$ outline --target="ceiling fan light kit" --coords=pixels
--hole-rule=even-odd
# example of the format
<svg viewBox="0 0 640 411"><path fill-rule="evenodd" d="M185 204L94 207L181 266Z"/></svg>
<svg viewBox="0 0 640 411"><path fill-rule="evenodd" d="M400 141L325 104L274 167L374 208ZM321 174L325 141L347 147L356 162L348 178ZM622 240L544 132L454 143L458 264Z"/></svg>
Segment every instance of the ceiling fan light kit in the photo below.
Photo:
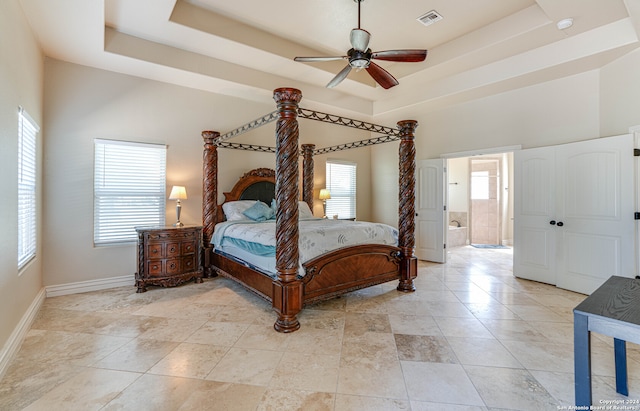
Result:
<svg viewBox="0 0 640 411"><path fill-rule="evenodd" d="M375 59L397 62L421 62L425 60L427 55L427 50L417 49L393 50L374 52L368 47L371 35L368 31L361 29L360 24L360 4L365 0L352 0L358 4L358 27L351 30L350 35L350 43L352 47L348 51L346 56L310 57L295 57L294 60L300 62L318 62L340 60L344 59L348 60L347 66L343 69L328 83L326 87L330 88L334 87L343 81L348 75L352 68L359 69L366 69L370 76L383 88L388 89L400 83L387 71L375 63L370 60Z"/></svg>

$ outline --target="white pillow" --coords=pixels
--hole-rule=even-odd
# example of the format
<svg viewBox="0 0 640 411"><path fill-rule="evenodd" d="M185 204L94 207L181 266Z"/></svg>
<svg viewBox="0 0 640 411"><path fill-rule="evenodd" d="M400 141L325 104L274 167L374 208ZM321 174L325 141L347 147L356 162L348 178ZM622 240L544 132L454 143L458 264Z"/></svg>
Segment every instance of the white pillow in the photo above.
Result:
<svg viewBox="0 0 640 411"><path fill-rule="evenodd" d="M303 201L298 201L298 203L299 219L304 218L315 218L307 203ZM271 207L274 211L274 219L275 217L276 207L275 198L272 202Z"/></svg>
<svg viewBox="0 0 640 411"><path fill-rule="evenodd" d="M314 216L307 203L303 201L298 201L299 207L299 219L306 218L314 218Z"/></svg>
<svg viewBox="0 0 640 411"><path fill-rule="evenodd" d="M248 220L250 219L243 214L246 210L253 206L256 202L256 200L240 200L238 201L233 201L227 202L222 205L223 210L227 221Z"/></svg>

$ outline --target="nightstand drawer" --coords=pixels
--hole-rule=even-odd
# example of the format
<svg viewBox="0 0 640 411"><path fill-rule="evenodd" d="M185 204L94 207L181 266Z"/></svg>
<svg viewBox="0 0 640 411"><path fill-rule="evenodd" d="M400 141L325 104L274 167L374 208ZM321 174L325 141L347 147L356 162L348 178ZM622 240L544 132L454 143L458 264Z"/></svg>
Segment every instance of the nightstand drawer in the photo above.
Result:
<svg viewBox="0 0 640 411"><path fill-rule="evenodd" d="M192 242L182 242L181 245L182 251L182 255L186 255L195 253L197 246L196 242L194 241Z"/></svg>
<svg viewBox="0 0 640 411"><path fill-rule="evenodd" d="M163 274L165 270L164 269L163 264L164 266L164 262L161 258L156 260L149 260L147 263L147 271L150 276L158 276Z"/></svg>
<svg viewBox="0 0 640 411"><path fill-rule="evenodd" d="M195 270L195 268L197 264L197 259L195 255L191 255L193 256L183 257L183 258L181 262L182 264L182 268L184 271L188 271Z"/></svg>
<svg viewBox="0 0 640 411"><path fill-rule="evenodd" d="M149 259L160 259L164 258L164 244L160 243L152 243L147 245L146 250L148 260Z"/></svg>
<svg viewBox="0 0 640 411"><path fill-rule="evenodd" d="M175 258L177 259L170 259L166 260L165 264L165 270L167 275L178 274L182 272L182 268L181 259Z"/></svg>
<svg viewBox="0 0 640 411"><path fill-rule="evenodd" d="M166 244L165 255L168 258L172 258L180 255L181 251L181 243L173 242Z"/></svg>

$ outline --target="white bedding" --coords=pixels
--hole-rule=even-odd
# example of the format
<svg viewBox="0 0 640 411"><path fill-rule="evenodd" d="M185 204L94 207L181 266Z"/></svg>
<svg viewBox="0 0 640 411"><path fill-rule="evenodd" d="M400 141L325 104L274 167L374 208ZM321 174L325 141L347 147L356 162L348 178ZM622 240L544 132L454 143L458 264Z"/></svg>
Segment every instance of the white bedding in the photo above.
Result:
<svg viewBox="0 0 640 411"><path fill-rule="evenodd" d="M363 244L374 244L397 245L398 233L396 229L386 224L355 221L351 221L315 218L299 220L299 255L301 264L323 254L340 248ZM260 222L243 220L241 221L229 221L217 224L211 241L215 249L227 254L233 255L270 274L275 276L275 220ZM304 271L300 268L299 275L304 275Z"/></svg>

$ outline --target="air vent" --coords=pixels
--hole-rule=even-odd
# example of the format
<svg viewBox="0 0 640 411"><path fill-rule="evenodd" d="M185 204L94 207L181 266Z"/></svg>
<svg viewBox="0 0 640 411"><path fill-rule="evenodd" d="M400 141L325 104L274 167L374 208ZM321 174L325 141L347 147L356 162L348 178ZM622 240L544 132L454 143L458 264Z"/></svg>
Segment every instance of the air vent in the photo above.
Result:
<svg viewBox="0 0 640 411"><path fill-rule="evenodd" d="M428 26L440 20L442 20L443 17L437 12L435 10L431 10L417 19L417 20L423 24L423 25Z"/></svg>

